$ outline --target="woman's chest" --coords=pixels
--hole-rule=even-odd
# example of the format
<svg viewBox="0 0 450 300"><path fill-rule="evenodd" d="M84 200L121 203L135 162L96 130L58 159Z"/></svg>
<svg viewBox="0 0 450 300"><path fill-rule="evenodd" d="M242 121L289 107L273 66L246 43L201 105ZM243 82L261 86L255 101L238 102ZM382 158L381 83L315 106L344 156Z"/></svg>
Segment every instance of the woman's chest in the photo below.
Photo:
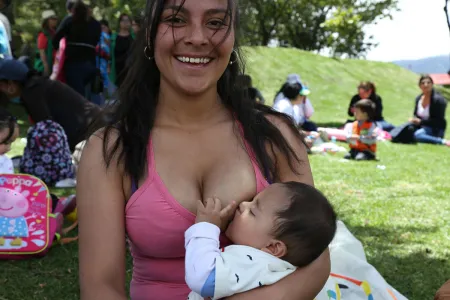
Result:
<svg viewBox="0 0 450 300"><path fill-rule="evenodd" d="M154 164L154 174L160 179L170 195L181 205L191 212L196 213L196 200L204 200L211 197L218 197L225 205L233 201L240 202L251 199L255 196L257 188L256 171L256 165L252 160L252 156L243 141L232 131L221 130L223 131L212 131L208 134L190 135L173 133L164 135L164 138L159 138L156 134L152 145Z"/></svg>

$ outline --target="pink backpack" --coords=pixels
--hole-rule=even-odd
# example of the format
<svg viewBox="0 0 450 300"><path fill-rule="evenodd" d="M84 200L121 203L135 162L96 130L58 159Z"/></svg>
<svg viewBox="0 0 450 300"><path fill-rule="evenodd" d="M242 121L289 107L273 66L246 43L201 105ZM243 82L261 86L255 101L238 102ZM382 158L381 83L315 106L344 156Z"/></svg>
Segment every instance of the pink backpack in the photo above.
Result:
<svg viewBox="0 0 450 300"><path fill-rule="evenodd" d="M52 198L46 185L39 179L31 175L15 174L0 174L0 259L24 259L45 256L55 241L62 243L67 243L78 239L76 238L60 238L72 229L76 227L76 222L68 228L63 229L64 215L74 205L75 197L69 197L59 201L53 205ZM51 209L55 206L54 210Z"/></svg>

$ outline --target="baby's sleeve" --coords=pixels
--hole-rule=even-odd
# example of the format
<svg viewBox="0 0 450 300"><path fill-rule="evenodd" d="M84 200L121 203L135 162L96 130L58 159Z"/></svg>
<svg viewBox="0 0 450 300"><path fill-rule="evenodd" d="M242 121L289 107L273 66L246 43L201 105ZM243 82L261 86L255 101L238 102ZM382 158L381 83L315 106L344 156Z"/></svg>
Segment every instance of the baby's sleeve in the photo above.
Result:
<svg viewBox="0 0 450 300"><path fill-rule="evenodd" d="M205 297L214 297L215 281L215 276L216 258L220 255L219 242L220 228L210 223L202 222L192 225L185 233L185 246L186 250L185 265L185 279L187 284L192 291Z"/></svg>

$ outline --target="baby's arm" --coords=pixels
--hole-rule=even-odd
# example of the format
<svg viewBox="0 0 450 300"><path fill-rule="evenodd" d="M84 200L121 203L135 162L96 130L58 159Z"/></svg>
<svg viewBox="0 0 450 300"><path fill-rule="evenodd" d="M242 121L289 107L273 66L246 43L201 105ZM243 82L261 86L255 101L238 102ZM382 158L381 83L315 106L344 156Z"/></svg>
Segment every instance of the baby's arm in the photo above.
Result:
<svg viewBox="0 0 450 300"><path fill-rule="evenodd" d="M216 258L220 255L219 244L220 226L227 221L233 215L237 205L234 201L226 207L222 209L221 203L219 199L207 199L205 205L199 200L197 204L197 211L196 224L190 227L185 234L185 246L186 250L185 265L185 278L186 282L192 291L205 297L213 297L215 286L215 270Z"/></svg>
<svg viewBox="0 0 450 300"><path fill-rule="evenodd" d="M215 281L215 272L216 258L220 256L219 241L220 230L217 226L207 222L203 222L192 225L185 233L185 246L186 250L185 265L185 280L190 289L203 297L214 297Z"/></svg>

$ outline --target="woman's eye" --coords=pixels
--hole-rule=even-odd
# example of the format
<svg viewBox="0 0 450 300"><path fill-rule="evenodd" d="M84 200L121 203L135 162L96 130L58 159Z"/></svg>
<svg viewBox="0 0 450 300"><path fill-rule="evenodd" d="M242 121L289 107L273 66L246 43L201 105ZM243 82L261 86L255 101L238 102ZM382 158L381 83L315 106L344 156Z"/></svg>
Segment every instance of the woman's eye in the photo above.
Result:
<svg viewBox="0 0 450 300"><path fill-rule="evenodd" d="M174 16L170 17L169 17L164 20L165 22L170 23L176 25L183 24L184 22L184 20L178 17Z"/></svg>
<svg viewBox="0 0 450 300"><path fill-rule="evenodd" d="M208 25L210 25L212 27L217 28L221 28L227 26L227 24L222 20L213 20L209 22L208 21Z"/></svg>

